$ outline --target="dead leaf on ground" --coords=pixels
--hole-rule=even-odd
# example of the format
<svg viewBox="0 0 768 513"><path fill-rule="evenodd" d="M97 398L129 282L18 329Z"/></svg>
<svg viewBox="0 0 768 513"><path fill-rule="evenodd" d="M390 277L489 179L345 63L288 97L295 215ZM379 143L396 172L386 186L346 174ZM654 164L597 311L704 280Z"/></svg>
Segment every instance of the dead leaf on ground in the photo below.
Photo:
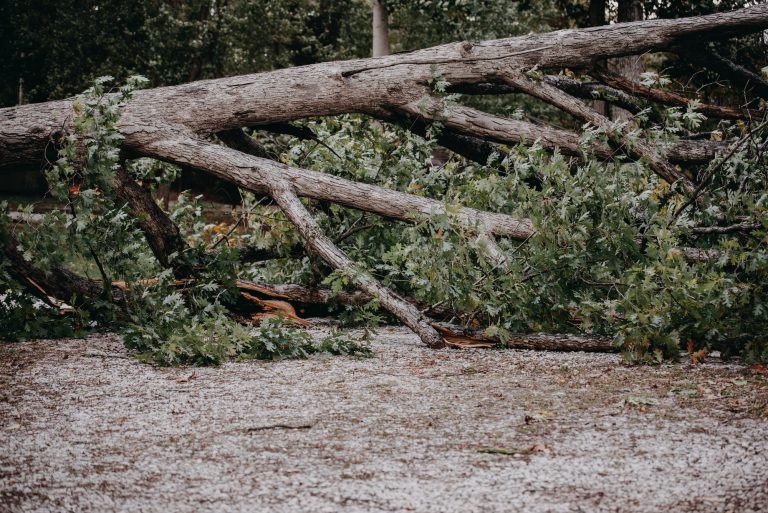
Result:
<svg viewBox="0 0 768 513"><path fill-rule="evenodd" d="M188 382L196 377L196 371L193 371L192 373L187 376L180 377L176 379L177 384L178 383L183 383Z"/></svg>
<svg viewBox="0 0 768 513"><path fill-rule="evenodd" d="M525 414L524 419L525 424L530 424L536 422L540 422L544 421L553 415L550 411L542 410L543 411L532 412L534 413Z"/></svg>

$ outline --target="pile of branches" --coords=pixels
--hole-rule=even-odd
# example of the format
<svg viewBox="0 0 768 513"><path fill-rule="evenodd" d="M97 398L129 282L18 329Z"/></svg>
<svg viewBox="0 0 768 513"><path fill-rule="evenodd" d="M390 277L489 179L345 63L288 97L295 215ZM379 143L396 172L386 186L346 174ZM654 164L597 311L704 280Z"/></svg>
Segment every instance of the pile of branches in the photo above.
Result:
<svg viewBox="0 0 768 513"><path fill-rule="evenodd" d="M588 156L605 161L639 162L658 177L667 192L658 198L659 207L675 210L674 219L699 206L713 176L766 125L756 102L733 106L693 102L689 97L629 80L604 66L608 59L654 52L676 53L684 57L712 40L768 30L768 5L759 5L731 12L674 20L653 20L479 42L460 42L386 57L326 63L133 92L115 111L114 130L119 151L110 177L113 193L137 222L159 266L170 270L179 289L206 269L205 259L188 260L188 244L176 223L122 163L142 156L201 171L271 200L303 238L299 249L343 272L358 291L337 292L297 285L269 285L240 280L235 284L242 296L265 311L275 310L302 322L285 303L305 305L338 301L356 305L372 299L416 334L429 347L494 345L500 341L511 347L565 350L615 350L611 337L591 335L506 333L502 338L473 325L443 322L454 315L435 305L420 305L385 285L347 256L320 227L301 198L362 211L405 223L449 213L482 246L496 268L504 268L510 255L498 247L501 239L524 242L538 233L532 219L465 207L449 211L446 202L281 163L252 135L266 132L310 139L316 134L290 122L355 112L433 138L435 143L469 160L483 164L511 146L528 145L581 160ZM73 99L0 109L0 169L48 169L68 142L70 163L76 168L89 165L77 121L78 105ZM25 254L12 225L5 222L0 239L7 274L44 302L57 306L63 300L78 308L105 298L122 308L132 301L124 284L90 279L62 266L37 266L37 256ZM736 120L745 130L735 139L687 137L664 146L648 140L630 123L615 123L590 106L596 98L643 117L651 104L691 108L710 119ZM555 107L576 120L584 132L600 132L585 143L584 133L493 114L457 103L454 95L523 94ZM716 54L696 61L722 74L735 86L759 98L768 98L768 83L755 73ZM763 225L754 219L733 224L696 227L702 234L746 233ZM679 247L679 255L691 261L718 260L720 249ZM244 246L236 253L243 263L278 257L265 250ZM77 196L77 173L72 174L69 194ZM245 319L235 308L231 315Z"/></svg>

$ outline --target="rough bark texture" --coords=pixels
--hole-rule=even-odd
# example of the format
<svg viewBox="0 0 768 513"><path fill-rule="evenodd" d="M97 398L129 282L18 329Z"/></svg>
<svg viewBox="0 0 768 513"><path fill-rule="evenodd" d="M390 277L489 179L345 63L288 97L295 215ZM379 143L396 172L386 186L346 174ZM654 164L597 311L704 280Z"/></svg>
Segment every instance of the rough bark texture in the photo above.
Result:
<svg viewBox="0 0 768 513"><path fill-rule="evenodd" d="M147 142L179 133L200 137L231 129L348 112L370 112L374 107L404 105L419 99L427 90L435 68L452 84L472 84L502 81L508 70L571 68L590 68L596 60L668 49L691 37L725 37L768 28L768 5L759 5L732 12L674 20L652 20L575 30L567 30L492 41L454 43L408 53L372 59L325 63L258 74L204 81L137 92L134 99L124 108L119 128L125 138L124 147L141 154ZM41 162L43 150L54 135L69 129L71 121L71 101L65 100L0 110L0 161L5 165Z"/></svg>
<svg viewBox="0 0 768 513"><path fill-rule="evenodd" d="M177 227L154 200L150 192L139 185L122 166L115 171L114 187L117 198L126 203L130 214L135 217L146 238L148 243L159 263L164 267L171 267L171 255L175 254L181 256L186 246ZM174 263L177 278L183 278L189 276L190 270L178 261Z"/></svg>
<svg viewBox="0 0 768 513"><path fill-rule="evenodd" d="M269 160L252 156L236 150L194 139L160 139L145 146L148 155L164 160L199 168L254 192L269 193L273 183L278 180L284 180L290 183L297 195L314 199L329 201L360 210L410 222L419 217L445 213L445 206L443 202L367 184L356 182L314 171L295 168ZM530 220L468 208L460 208L457 213L458 220L473 228L501 236L524 239L531 235L533 229Z"/></svg>
<svg viewBox="0 0 768 513"><path fill-rule="evenodd" d="M389 55L389 38L388 13L386 7L381 0L371 0L372 8L372 17L373 21L372 32L373 36L372 51L372 57L380 57Z"/></svg>
<svg viewBox="0 0 768 513"><path fill-rule="evenodd" d="M530 349L560 351L575 351L608 352L617 350L609 337L593 336L584 336L564 334L531 333L529 334L512 334L510 338L502 343L506 347L517 349ZM489 336L482 330L458 327L447 323L437 323L433 326L445 337L447 344L462 347L474 346L481 347L500 343L498 337Z"/></svg>
<svg viewBox="0 0 768 513"><path fill-rule="evenodd" d="M632 55L611 60L609 67L618 75L628 80L635 82L639 80L641 74L644 70L644 66L640 55ZM619 23L640 21L644 17L642 0L618 0L617 11L617 20ZM611 113L611 119L618 121L626 121L632 118L632 113L622 108L614 107Z"/></svg>

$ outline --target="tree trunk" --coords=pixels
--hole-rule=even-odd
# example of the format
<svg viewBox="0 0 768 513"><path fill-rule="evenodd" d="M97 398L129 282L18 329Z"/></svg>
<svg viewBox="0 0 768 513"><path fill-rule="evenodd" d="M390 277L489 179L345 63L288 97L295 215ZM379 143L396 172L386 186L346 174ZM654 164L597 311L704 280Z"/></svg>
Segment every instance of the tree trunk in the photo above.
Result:
<svg viewBox="0 0 768 513"><path fill-rule="evenodd" d="M389 55L389 36L388 13L386 7L381 0L371 0L372 8L372 58L381 57Z"/></svg>
<svg viewBox="0 0 768 513"><path fill-rule="evenodd" d="M606 25L607 24L606 13L606 0L590 0L589 7L589 12L590 26L594 27ZM608 104L603 100L594 100L592 103L592 107L595 111L604 116L608 116ZM599 65L605 65L604 61L597 63Z"/></svg>
<svg viewBox="0 0 768 513"><path fill-rule="evenodd" d="M618 75L632 82L639 82L641 73L644 71L644 67L641 55L633 55L614 59L611 63L610 68ZM643 19L643 9L642 0L618 0L617 20L619 23L639 21ZM611 113L614 121L626 121L632 118L632 113L618 107L614 106Z"/></svg>

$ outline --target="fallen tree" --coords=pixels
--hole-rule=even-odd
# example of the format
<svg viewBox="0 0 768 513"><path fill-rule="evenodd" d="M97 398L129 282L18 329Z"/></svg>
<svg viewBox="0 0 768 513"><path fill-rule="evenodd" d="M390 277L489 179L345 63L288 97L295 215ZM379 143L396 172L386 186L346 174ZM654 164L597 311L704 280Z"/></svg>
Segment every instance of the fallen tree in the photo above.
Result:
<svg viewBox="0 0 768 513"><path fill-rule="evenodd" d="M537 234L536 222L528 217L452 205L440 200L281 163L244 130L266 131L317 140L312 131L289 124L298 120L355 113L402 126L482 165L506 146L526 145L583 160L636 162L657 175L667 195L659 200L662 208L682 204L701 193L698 170L732 147L728 141L679 139L661 142L649 140L634 125L613 123L581 100L597 96L642 116L645 102L686 106L686 96L632 83L597 66L607 59L653 52L680 52L691 41L738 36L768 29L768 6L760 5L731 12L677 20L654 20L480 42L463 42L379 58L326 63L269 72L132 92L129 100L106 94L97 101L114 104L114 140L119 140L120 162L143 157L204 171L244 189L270 198L299 233L308 254L343 272L352 284L419 335L424 343L434 348L482 338L481 332L439 324L411 301L385 285L343 252L318 224L301 197L325 204L330 203L410 224L447 215L479 245L496 270L505 268L511 255L498 246L500 240L528 241ZM0 169L45 169L63 145L70 144L73 171L71 201L76 204L80 181L91 155L81 139L88 133L77 121L83 107L74 99L0 109ZM117 165L111 178L116 199L135 217L160 267L171 268L177 281L196 278L215 256L187 258L189 245L174 222L123 165ZM79 277L67 270L46 273L19 256L16 239L6 224L3 247L12 277L39 296L59 299L105 297L120 303L123 289L113 290L99 261L102 282ZM524 94L558 108L596 136L502 116L458 104L449 92L469 94ZM536 334L520 346L551 349L608 349L605 337L595 336L591 346L566 336L548 338ZM754 107L734 107L696 103L693 111L713 117L748 121L763 114ZM555 75L564 69L592 78L586 82ZM717 233L717 227L698 227L701 234ZM648 241L634 241L642 252ZM487 340L513 339L489 334ZM765 83L756 75L752 79L761 88ZM757 227L755 220L738 226Z"/></svg>

